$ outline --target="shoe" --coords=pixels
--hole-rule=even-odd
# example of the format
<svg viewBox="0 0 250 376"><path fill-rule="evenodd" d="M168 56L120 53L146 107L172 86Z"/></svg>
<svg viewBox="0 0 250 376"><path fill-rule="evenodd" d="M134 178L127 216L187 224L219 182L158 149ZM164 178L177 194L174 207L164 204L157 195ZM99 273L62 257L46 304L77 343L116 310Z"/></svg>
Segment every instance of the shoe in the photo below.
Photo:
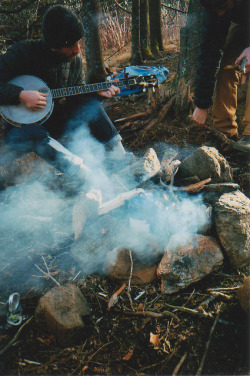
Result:
<svg viewBox="0 0 250 376"><path fill-rule="evenodd" d="M243 135L238 141L234 143L233 148L244 152L250 152L250 135Z"/></svg>

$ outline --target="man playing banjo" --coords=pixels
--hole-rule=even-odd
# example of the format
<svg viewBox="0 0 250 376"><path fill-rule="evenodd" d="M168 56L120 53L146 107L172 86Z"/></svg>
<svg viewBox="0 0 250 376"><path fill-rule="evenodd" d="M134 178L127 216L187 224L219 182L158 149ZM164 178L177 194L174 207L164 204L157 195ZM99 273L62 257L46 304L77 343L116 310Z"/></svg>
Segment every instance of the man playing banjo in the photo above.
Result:
<svg viewBox="0 0 250 376"><path fill-rule="evenodd" d="M16 77L29 77L25 75L38 76L50 89L72 87L84 84L84 76L81 57L79 56L80 48L80 41L83 36L83 25L74 12L63 6L58 5L50 8L44 15L42 25L43 38L38 40L27 40L16 43L0 56L0 103L1 107L17 105L21 108L29 109L31 115L42 114L51 99L46 91L23 88L22 83L10 82ZM83 183L88 173L88 169L81 158L77 157L57 141L64 136L68 135L78 127L87 127L92 136L104 145L106 151L111 154L114 159L124 159L126 154L121 142L121 138L105 111L98 97L112 97L121 90L116 86L111 85L107 90L101 90L94 94L75 95L63 100L56 99L51 107L48 116L41 120L33 122L32 120L22 124L22 115L20 121L20 125L3 115L3 131L5 143L19 151L34 151L41 157L61 171L77 179L82 179ZM68 121L76 116L83 121Z"/></svg>

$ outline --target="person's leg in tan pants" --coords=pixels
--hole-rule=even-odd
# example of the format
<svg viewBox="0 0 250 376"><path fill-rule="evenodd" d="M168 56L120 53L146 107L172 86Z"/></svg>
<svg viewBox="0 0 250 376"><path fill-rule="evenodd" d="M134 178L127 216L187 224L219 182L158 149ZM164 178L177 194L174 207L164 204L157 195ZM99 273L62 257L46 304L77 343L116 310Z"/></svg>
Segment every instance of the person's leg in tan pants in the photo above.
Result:
<svg viewBox="0 0 250 376"><path fill-rule="evenodd" d="M248 78L248 82L245 84L248 84L248 87L246 101L246 106L245 115L243 120L242 123L244 127L243 134L240 140L238 141L233 145L234 149L250 153L250 78Z"/></svg>
<svg viewBox="0 0 250 376"><path fill-rule="evenodd" d="M225 43L224 51L217 77L214 93L212 113L215 127L230 138L237 138L238 134L238 125L236 121L237 99L237 91L239 80L238 74L235 69L223 69L229 65L234 65L236 59L242 52L246 46L241 45L241 27L237 24L232 24L229 31L226 44ZM245 144L246 142L245 138L250 137L250 96L249 89L250 85L248 85L248 89L246 103L246 110L243 122L245 128L243 132L243 144ZM250 150L250 140L248 140L246 145L241 146L242 140L235 143L235 148L244 151Z"/></svg>

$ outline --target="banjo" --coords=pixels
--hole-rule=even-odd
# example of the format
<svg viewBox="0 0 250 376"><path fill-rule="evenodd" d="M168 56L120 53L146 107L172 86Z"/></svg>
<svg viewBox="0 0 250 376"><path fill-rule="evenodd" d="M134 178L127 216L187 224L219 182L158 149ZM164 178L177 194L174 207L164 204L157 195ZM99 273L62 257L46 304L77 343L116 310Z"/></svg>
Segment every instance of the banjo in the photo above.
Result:
<svg viewBox="0 0 250 376"><path fill-rule="evenodd" d="M59 98L76 95L107 90L114 82L110 81L103 82L56 89L50 90L46 83L36 76L28 75L22 75L16 77L9 81L10 84L21 86L25 90L35 90L47 94L46 99L46 104L44 108L37 111L28 108L22 103L15 105L0 105L0 115L9 123L15 126L20 127L26 124L41 124L47 120L52 113L54 105L53 98ZM157 80L155 76L136 76L126 77L126 74L124 79L119 79L119 81L115 81L115 85L115 86L128 88L141 86L146 87L153 86L157 86Z"/></svg>

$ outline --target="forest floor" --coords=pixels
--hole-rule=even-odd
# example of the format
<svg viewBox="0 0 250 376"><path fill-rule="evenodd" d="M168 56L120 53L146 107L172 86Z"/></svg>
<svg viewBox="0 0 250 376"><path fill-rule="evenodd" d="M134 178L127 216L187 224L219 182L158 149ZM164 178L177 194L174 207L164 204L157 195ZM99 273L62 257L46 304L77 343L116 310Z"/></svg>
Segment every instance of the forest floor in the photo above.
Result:
<svg viewBox="0 0 250 376"><path fill-rule="evenodd" d="M234 270L226 260L222 267L194 285L171 295L162 295L159 281L143 286L131 286L130 296L125 292L114 307L107 309L107 301L120 286L101 275L91 275L84 279L74 280L91 306L92 312L87 325L84 338L66 349L56 343L54 337L43 328L37 326L34 316L35 309L39 298L45 291L54 286L52 280L44 279L44 286L40 294L20 296L23 311L27 318L33 317L21 331L0 359L0 374L5 375L139 375L194 375L198 374L211 375L249 375L249 341L248 336L249 318L242 310L237 298L237 289L241 284L248 270ZM115 124L123 138L125 146L134 153L140 155L149 147L153 147L160 154L163 146L169 145L177 147L181 158L194 148L205 144L208 140L220 149L219 141L209 129L191 123L187 114L176 114L172 111L155 127L141 137L141 132L152 118L140 118ZM107 111L113 121L145 111L149 107L146 93L129 97L122 97L106 102ZM77 269L75 262L66 249L57 249L57 253L53 252L45 257L49 266L52 265L57 279L61 284L70 282ZM249 198L249 162L244 154L226 150L224 156L236 170L235 181L240 184L241 189ZM178 60L178 50L171 49L163 54L160 59L147 62L146 65L165 66L170 69L170 79L174 75ZM137 316L136 311L143 310L159 313L167 309L166 304L193 309L199 308L200 315L195 315L180 308L168 308L179 318ZM19 327L5 327L3 324L0 328L0 352L15 336ZM244 110L244 92L239 99L238 117L240 123ZM126 309L135 312L129 316L123 314ZM64 255L64 263L59 253ZM219 292L212 295L211 290ZM15 281L20 277L16 274ZM205 317L204 312L210 314Z"/></svg>

